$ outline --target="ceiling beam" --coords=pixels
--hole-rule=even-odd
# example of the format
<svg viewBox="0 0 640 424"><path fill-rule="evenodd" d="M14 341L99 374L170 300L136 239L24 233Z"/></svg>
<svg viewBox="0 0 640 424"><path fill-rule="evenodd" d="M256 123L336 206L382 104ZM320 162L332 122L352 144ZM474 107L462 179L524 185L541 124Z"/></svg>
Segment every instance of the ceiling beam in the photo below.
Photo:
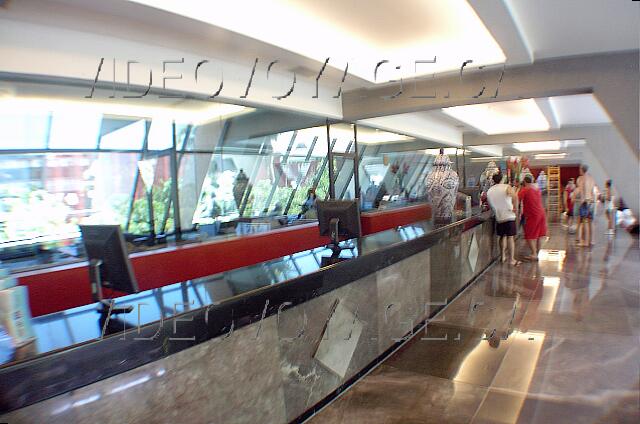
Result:
<svg viewBox="0 0 640 424"><path fill-rule="evenodd" d="M639 122L640 111L637 94L640 87L638 79L639 69L639 51L583 56L540 61L527 65L507 67L498 90L498 97L494 97L502 70L502 66L465 71L461 77L459 73L438 78L422 78L414 82L406 81L402 84L387 85L370 89L363 89L346 92L343 97L343 117L348 121L470 104L563 95L593 93L605 109L633 152L638 156Z"/></svg>

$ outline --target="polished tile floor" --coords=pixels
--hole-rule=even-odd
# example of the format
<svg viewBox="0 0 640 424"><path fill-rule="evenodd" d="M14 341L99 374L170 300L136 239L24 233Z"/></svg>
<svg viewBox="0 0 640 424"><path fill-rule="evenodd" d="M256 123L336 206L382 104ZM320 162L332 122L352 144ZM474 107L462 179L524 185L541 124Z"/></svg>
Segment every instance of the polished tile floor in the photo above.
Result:
<svg viewBox="0 0 640 424"><path fill-rule="evenodd" d="M525 263L515 268L500 264L494 265L428 325L427 329L416 336L368 375L310 420L313 424L332 423L596 423L638 423L640 388L640 252L638 240L621 231L614 237L605 236L603 219L596 221L596 245L589 249L575 247L574 235L568 235L560 225L550 225L550 236L537 263Z"/></svg>

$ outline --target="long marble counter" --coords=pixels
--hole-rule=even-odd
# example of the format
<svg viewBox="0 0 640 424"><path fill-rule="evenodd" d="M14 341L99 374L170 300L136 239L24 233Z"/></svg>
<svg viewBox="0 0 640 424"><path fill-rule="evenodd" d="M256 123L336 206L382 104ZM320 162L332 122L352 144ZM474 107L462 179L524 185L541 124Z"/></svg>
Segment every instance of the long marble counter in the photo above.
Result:
<svg viewBox="0 0 640 424"><path fill-rule="evenodd" d="M184 384L215 386L216 395L197 406L178 397L169 402L176 411L217 417L214 422L256 422L246 417L273 416L261 422L286 422L298 419L362 372L452 298L493 261L496 252L491 214L486 212L442 226L423 221L343 242L342 262L321 268L321 257L331 255L326 248L310 249L256 265L117 298L117 306L132 305L135 311L110 321L105 329L94 304L36 318L33 325L37 336L34 356L0 366L0 421L26 422L37 417L60 423L81 418L103 420L111 406L128 422L148 421L160 403L165 409L167 392L149 384L167 385L189 396ZM121 393L135 391L144 386L146 395L138 399L147 406L128 405ZM252 393L262 387L279 396L274 405L258 399L265 394ZM351 332L337 342L325 334L340 331L348 327ZM297 392L301 390L308 395L303 400ZM210 405L220 403L214 413ZM313 380L311 388L303 386Z"/></svg>
<svg viewBox="0 0 640 424"><path fill-rule="evenodd" d="M239 236L223 237L216 237L196 243L185 243L134 253L130 257L140 289L149 290L184 281L192 280L275 259L297 252L325 245L330 240L319 235L317 221L305 224L283 227L266 232ZM28 287L30 306L33 316L39 316L67 310L85 305L92 301L86 260L81 262L14 274L20 284ZM431 214L430 204L420 204L374 213L366 212L361 214L362 233L366 235L429 218ZM233 251L234 255L227 255L228 251Z"/></svg>

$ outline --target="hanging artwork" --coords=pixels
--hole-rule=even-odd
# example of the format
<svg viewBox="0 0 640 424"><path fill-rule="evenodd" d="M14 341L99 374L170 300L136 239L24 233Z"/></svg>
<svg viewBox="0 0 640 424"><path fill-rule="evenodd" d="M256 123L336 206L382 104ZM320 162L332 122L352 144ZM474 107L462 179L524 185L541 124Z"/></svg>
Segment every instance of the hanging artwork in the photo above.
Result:
<svg viewBox="0 0 640 424"><path fill-rule="evenodd" d="M426 178L425 185L431 201L433 212L434 220L439 221L451 219L453 214L459 182L459 178L456 172L451 169L451 162L446 154L444 156L444 150L440 148L440 153L436 158L432 169Z"/></svg>

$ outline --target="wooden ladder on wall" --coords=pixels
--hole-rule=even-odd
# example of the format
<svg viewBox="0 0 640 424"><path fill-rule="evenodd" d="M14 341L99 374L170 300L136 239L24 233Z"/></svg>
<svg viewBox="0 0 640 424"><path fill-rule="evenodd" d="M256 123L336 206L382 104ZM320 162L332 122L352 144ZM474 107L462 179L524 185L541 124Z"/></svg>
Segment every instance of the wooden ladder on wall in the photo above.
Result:
<svg viewBox="0 0 640 424"><path fill-rule="evenodd" d="M562 211L561 185L560 174L560 167L556 166L547 166L547 213L550 220L553 221L558 220Z"/></svg>

